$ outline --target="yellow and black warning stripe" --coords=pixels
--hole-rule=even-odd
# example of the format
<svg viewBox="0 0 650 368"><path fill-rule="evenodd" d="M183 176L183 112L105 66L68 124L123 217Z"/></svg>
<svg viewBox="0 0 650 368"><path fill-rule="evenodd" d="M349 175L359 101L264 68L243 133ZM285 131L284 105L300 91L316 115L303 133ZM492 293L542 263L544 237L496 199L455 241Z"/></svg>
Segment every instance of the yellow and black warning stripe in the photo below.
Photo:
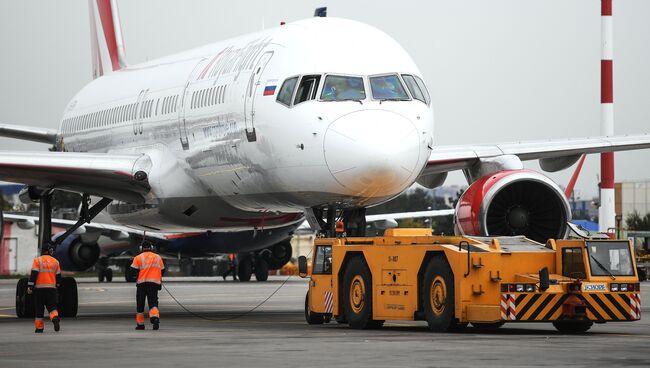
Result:
<svg viewBox="0 0 650 368"><path fill-rule="evenodd" d="M575 295L586 304L586 316L589 320L598 321L625 321L640 319L640 308L634 309L637 298L623 293L584 293ZM563 306L571 294L520 293L513 294L502 294L508 296L512 300L514 295L514 318L509 318L509 320L518 321L554 321L562 318Z"/></svg>
<svg viewBox="0 0 650 368"><path fill-rule="evenodd" d="M598 321L626 321L638 319L639 318L633 318L633 315L630 310L630 296L619 293L585 293L576 295L587 304L587 319Z"/></svg>
<svg viewBox="0 0 650 368"><path fill-rule="evenodd" d="M562 306L568 297L568 294L543 294L537 293L535 294L522 294L516 297L516 320L525 321L545 321L556 320L561 316L562 310Z"/></svg>

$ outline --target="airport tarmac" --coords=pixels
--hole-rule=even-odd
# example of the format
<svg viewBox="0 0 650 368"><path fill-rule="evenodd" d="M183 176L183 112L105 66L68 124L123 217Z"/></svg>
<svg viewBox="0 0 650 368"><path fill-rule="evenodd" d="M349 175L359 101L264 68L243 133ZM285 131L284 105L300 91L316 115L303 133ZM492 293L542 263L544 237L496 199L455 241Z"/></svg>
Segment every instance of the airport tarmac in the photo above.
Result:
<svg viewBox="0 0 650 368"><path fill-rule="evenodd" d="M317 326L306 325L303 308L307 282L298 278L277 276L264 283L240 283L213 278L180 278L167 280L166 286L177 299L193 312L214 320L202 319L185 312L163 289L160 294L161 330L134 331L134 309L135 286L124 282L98 283L91 279L79 279L79 317L62 321L62 331L56 334L48 323L44 335L33 334L33 320L16 318L14 312L15 280L0 280L0 367L159 367L176 366L199 367L298 367L353 366L357 367L544 366L585 367L608 366L650 366L650 317L637 322L596 325L585 335L561 335L549 324L509 324L494 332L483 332L470 328L462 333L430 333L423 322L388 322L382 330L354 330L334 322ZM642 283L642 315L650 312L648 297L650 282ZM255 310L249 311L275 292L273 296Z"/></svg>

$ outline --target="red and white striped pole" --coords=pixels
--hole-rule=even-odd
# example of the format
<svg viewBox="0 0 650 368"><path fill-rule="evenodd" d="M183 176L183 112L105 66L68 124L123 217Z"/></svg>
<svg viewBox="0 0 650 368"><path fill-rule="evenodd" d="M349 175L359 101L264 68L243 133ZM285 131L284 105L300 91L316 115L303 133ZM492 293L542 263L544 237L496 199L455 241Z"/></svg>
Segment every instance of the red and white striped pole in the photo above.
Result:
<svg viewBox="0 0 650 368"><path fill-rule="evenodd" d="M612 0L601 0L601 104L601 135L606 136L612 136L614 132L613 87L613 55L612 14ZM599 231L607 231L616 227L615 217L614 171L614 154L610 152L601 154L601 182L600 193L599 226Z"/></svg>

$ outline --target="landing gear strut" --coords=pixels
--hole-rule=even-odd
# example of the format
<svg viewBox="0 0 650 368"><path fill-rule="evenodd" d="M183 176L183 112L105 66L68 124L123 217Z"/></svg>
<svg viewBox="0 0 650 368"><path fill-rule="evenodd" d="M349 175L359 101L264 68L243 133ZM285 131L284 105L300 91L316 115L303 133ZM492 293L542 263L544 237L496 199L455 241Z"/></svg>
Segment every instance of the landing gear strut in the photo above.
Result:
<svg viewBox="0 0 650 368"><path fill-rule="evenodd" d="M52 240L52 228L51 223L52 209L51 205L52 195L52 189L46 189L41 191L40 195L38 245L38 254L40 255L46 243ZM58 304L58 308L59 312L62 317L76 317L78 309L78 296L76 280L71 277L63 277L58 292L59 299ZM82 204L80 218L77 222L54 241L55 248L60 244L71 234L85 223L89 223L113 200L104 198L90 208L90 199L88 195L84 193ZM23 278L18 281L16 291L16 315L20 318L30 318L34 316L35 312L34 301L32 295L27 294L27 288L28 278Z"/></svg>
<svg viewBox="0 0 650 368"><path fill-rule="evenodd" d="M307 211L307 218L312 226L317 225L322 235L329 237L337 237L336 226L337 221L343 220L345 236L352 237L364 237L366 234L366 209L362 208L338 210L335 206L329 206L326 208L312 208Z"/></svg>

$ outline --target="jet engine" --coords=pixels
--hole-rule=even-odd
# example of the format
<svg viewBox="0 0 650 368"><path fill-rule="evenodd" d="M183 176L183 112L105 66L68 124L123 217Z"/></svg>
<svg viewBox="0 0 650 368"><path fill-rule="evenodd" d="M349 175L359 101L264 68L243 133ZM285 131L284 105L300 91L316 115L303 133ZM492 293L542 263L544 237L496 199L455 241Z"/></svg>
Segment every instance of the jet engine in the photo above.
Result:
<svg viewBox="0 0 650 368"><path fill-rule="evenodd" d="M484 236L503 236L522 235L539 242L544 243L550 238L564 238L567 231L567 222L572 218L569 204L562 190L549 178L537 172L526 170L511 170L484 176L477 180L463 193L457 205L455 231L457 235Z"/></svg>
<svg viewBox="0 0 650 368"><path fill-rule="evenodd" d="M84 242L80 235L70 235L60 244L56 248L54 256L60 263L62 269L68 271L83 271L93 266L99 258L100 253L100 249L97 242Z"/></svg>

